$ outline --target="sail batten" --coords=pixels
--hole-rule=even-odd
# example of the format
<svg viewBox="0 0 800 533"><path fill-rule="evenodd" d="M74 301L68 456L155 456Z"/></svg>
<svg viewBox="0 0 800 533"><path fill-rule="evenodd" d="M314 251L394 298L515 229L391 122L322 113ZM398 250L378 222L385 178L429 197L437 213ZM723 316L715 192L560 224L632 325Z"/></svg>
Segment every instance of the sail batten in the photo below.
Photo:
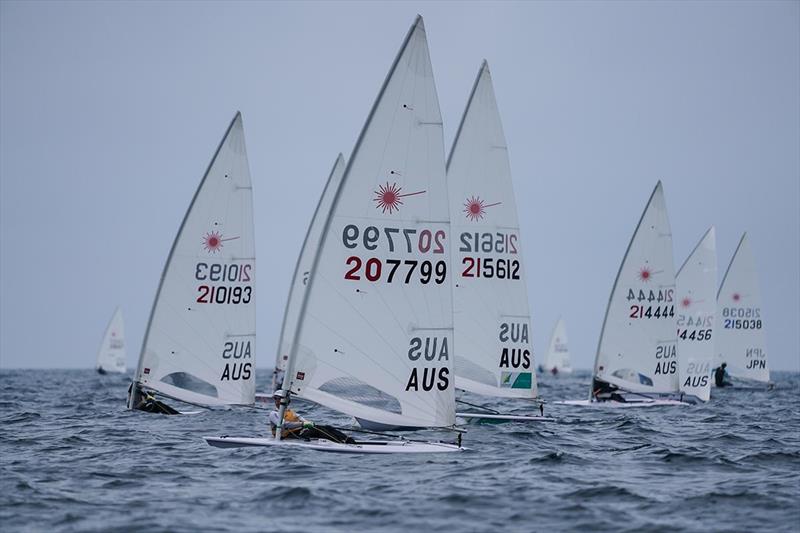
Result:
<svg viewBox="0 0 800 533"><path fill-rule="evenodd" d="M516 203L507 148L488 63L484 60L477 74L448 159L447 178L452 226L456 246L452 249L451 268L455 275L453 289L454 321L456 345L456 383L458 388L479 394L501 397L533 398L537 396L537 387L527 286Z"/></svg>

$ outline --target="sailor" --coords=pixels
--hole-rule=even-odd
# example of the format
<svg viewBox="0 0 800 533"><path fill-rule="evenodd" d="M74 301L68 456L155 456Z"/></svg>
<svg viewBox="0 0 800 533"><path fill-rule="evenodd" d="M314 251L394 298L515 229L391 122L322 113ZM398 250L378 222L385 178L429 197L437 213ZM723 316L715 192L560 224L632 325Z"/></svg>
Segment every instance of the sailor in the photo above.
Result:
<svg viewBox="0 0 800 533"><path fill-rule="evenodd" d="M282 439L302 439L306 440L315 439L325 439L341 443L353 444L356 442L350 437L330 426L317 425L295 413L288 405L290 398L284 390L278 390L273 393L273 398L275 402L275 409L269 413L269 420L273 437L275 436L280 418L279 410L283 401L287 404L284 413L283 429L281 436Z"/></svg>
<svg viewBox="0 0 800 533"><path fill-rule="evenodd" d="M600 402L605 401L613 401L622 403L626 403L626 400L624 396L618 392L618 387L609 383L594 378L593 383L593 395L596 401Z"/></svg>
<svg viewBox="0 0 800 533"><path fill-rule="evenodd" d="M131 387L135 387L135 400L134 409L152 413L172 415L175 414L179 414L179 412L166 404L156 399L150 391L145 390L137 384L137 385L132 384Z"/></svg>
<svg viewBox="0 0 800 533"><path fill-rule="evenodd" d="M724 361L714 372L715 385L718 387L732 386L732 383L727 379L728 375L726 369L727 364Z"/></svg>

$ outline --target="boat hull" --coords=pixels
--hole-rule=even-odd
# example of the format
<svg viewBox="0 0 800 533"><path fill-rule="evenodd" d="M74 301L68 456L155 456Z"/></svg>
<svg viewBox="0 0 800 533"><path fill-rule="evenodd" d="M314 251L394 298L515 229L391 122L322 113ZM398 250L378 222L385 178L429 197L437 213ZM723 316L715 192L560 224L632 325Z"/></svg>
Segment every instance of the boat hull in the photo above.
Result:
<svg viewBox="0 0 800 533"><path fill-rule="evenodd" d="M641 400L633 400L624 402L612 401L605 401L599 402L587 400L568 400L551 402L554 404L586 407L609 408L633 408L648 407L671 406L685 406L690 404L676 400L664 399L643 399Z"/></svg>
<svg viewBox="0 0 800 533"><path fill-rule="evenodd" d="M492 423L507 422L553 422L557 420L552 417L532 415L495 414L477 413L461 413L457 412L455 416L469 422L475 422L479 423L484 422Z"/></svg>
<svg viewBox="0 0 800 533"><path fill-rule="evenodd" d="M223 436L219 437L203 437L210 446L222 448L265 447L282 447L301 448L334 453L378 454L411 453L443 453L464 451L462 447L452 444L437 442L417 442L401 440L385 441L363 441L352 444L339 443L323 439L303 440L276 440L272 438L254 437L234 437Z"/></svg>

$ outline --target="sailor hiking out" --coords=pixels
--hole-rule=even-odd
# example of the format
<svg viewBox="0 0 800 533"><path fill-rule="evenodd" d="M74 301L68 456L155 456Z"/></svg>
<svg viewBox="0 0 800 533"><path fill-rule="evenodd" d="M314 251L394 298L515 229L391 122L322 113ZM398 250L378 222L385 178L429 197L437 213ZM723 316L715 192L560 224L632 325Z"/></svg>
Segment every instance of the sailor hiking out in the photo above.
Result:
<svg viewBox="0 0 800 533"><path fill-rule="evenodd" d="M178 411L163 402L159 401L150 391L143 388L137 384L131 383L128 392L129 396L134 395L131 399L130 408L147 412L159 414L174 415L179 413Z"/></svg>
<svg viewBox="0 0 800 533"><path fill-rule="evenodd" d="M288 407L289 398L284 390L278 390L273 393L273 398L275 402L275 409L270 412L269 419L272 435L275 436L280 417L279 411L284 398L287 405L284 412L283 429L281 435L281 439L302 439L306 440L317 439L324 439L340 443L353 444L356 442L350 437L330 426L320 425L318 426L300 416Z"/></svg>

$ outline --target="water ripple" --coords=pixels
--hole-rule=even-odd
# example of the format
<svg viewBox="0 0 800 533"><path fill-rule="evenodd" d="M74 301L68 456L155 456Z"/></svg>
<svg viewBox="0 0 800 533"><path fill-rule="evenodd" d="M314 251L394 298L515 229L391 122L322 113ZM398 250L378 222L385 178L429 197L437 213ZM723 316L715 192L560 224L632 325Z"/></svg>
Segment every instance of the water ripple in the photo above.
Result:
<svg viewBox="0 0 800 533"><path fill-rule="evenodd" d="M196 416L172 417L129 412L123 407L129 377L95 375L92 371L1 371L0 406L0 523L5 531L191 532L198 531L395 532L453 530L462 532L511 531L799 531L800 522L800 375L775 372L775 391L714 391L711 403L690 407L637 410L582 409L548 404L545 412L559 418L555 423L469 425L463 439L470 452L437 456L338 456L303 450L271 449L220 450L207 446L201 437L208 434L267 435L267 411L241 408L204 412ZM590 375L578 373L573 378L544 380L541 391L551 400L585 398ZM308 418L346 426L344 416L306 402L296 404ZM502 409L503 402L468 396L464 399ZM452 439L451 435L439 433L424 438ZM259 383L267 383L268 373L258 373ZM526 413L524 403L512 407Z"/></svg>

